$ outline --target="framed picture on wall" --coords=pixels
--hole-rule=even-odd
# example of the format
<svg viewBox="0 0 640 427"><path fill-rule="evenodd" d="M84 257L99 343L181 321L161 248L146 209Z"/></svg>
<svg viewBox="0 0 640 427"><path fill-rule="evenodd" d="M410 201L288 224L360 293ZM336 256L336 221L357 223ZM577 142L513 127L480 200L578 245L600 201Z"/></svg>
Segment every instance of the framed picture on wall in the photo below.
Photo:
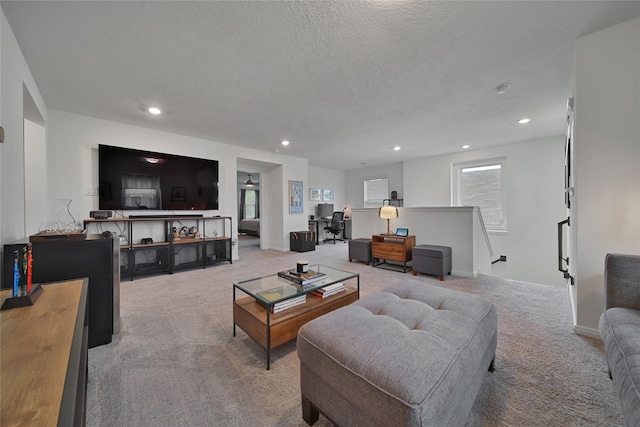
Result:
<svg viewBox="0 0 640 427"><path fill-rule="evenodd" d="M322 197L321 190L317 188L310 188L309 199L312 201L321 201L322 199Z"/></svg>
<svg viewBox="0 0 640 427"><path fill-rule="evenodd" d="M289 205L290 213L304 213L303 204L303 182L290 180L289 183Z"/></svg>
<svg viewBox="0 0 640 427"><path fill-rule="evenodd" d="M323 201L328 202L332 202L334 199L334 191L331 189L324 189L323 192Z"/></svg>

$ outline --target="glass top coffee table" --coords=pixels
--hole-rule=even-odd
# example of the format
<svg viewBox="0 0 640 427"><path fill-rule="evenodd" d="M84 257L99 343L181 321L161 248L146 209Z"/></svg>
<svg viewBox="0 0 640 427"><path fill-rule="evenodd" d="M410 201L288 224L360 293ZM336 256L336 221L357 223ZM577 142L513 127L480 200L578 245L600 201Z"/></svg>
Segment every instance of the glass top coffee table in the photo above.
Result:
<svg viewBox="0 0 640 427"><path fill-rule="evenodd" d="M317 264L309 266L309 270L323 276L319 279L304 285L300 285L277 274L241 281L233 284L233 336L236 337L236 326L238 326L267 351L267 369L270 369L270 350L296 338L299 328L305 323L317 317L358 300L360 281L359 274ZM332 289L339 288L339 283L344 284L344 290L331 294Z"/></svg>

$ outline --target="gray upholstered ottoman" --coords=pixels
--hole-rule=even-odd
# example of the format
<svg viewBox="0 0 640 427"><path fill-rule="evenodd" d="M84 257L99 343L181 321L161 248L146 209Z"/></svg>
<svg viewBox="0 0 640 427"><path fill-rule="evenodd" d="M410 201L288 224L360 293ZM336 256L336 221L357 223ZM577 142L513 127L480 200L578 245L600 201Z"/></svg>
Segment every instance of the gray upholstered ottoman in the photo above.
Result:
<svg viewBox="0 0 640 427"><path fill-rule="evenodd" d="M354 259L365 262L368 266L372 259L372 240L364 238L355 239L349 240L349 263Z"/></svg>
<svg viewBox="0 0 640 427"><path fill-rule="evenodd" d="M413 271L413 275L417 275L417 273L421 273L439 276L440 281L443 281L445 275L450 274L452 269L451 252L451 248L446 246L428 245L417 245L412 248L412 255L413 259L412 263Z"/></svg>
<svg viewBox="0 0 640 427"><path fill-rule="evenodd" d="M303 418L310 425L317 421L320 412L335 424L342 426L431 426L464 425L475 399L487 369L492 371L497 341L497 315L493 304L486 298L408 280L310 321L299 330L297 344L300 366Z"/></svg>

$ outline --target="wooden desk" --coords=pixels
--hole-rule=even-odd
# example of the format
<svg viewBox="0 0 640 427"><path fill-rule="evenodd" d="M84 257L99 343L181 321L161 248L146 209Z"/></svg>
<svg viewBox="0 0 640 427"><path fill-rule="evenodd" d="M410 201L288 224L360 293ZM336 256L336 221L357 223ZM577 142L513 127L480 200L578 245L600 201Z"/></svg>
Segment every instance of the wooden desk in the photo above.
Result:
<svg viewBox="0 0 640 427"><path fill-rule="evenodd" d="M0 358L1 379L0 384L0 423L3 427L16 426L83 426L85 422L88 324L86 315L87 299L87 278L43 285L43 292L33 306L16 308L0 312L0 333L1 337ZM0 296L2 302L9 296L11 291L3 291Z"/></svg>
<svg viewBox="0 0 640 427"><path fill-rule="evenodd" d="M373 260L372 264L374 267L379 266L396 270L401 266L387 263L387 260L397 261L402 263L402 272L410 271L412 268L407 266L407 262L412 259L412 249L415 245L415 236L413 235L403 237L394 235L379 234L372 236L372 256Z"/></svg>
<svg viewBox="0 0 640 427"><path fill-rule="evenodd" d="M329 225L331 223L331 219L320 218L308 219L309 226L315 224L316 234L316 245L319 245L320 240L319 238L321 225L324 228L325 225ZM351 239L351 218L346 218L342 221L344 222L343 239Z"/></svg>

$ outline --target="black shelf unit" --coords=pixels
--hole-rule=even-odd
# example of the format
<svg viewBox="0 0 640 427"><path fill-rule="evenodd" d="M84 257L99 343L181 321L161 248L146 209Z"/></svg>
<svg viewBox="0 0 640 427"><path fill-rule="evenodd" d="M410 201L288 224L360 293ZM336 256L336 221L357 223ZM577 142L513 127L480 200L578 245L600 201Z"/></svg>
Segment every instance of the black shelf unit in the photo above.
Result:
<svg viewBox="0 0 640 427"><path fill-rule="evenodd" d="M116 227L120 231L126 233L127 242L121 244L121 261L120 270L121 278L127 278L131 280L138 276L157 274L170 274L184 270L198 268L206 268L206 266L225 261L232 263L232 250L231 237L227 236L232 230L232 217L226 216L185 216L158 216L102 219L87 219L83 221L85 229L93 225L99 227L102 233L104 227L111 228ZM147 237L148 233L140 232L137 228L148 227L156 222L156 235L162 234L163 240L145 244L141 243L142 239ZM198 237L192 236L174 237L173 229L179 230L183 227L195 227L199 233ZM158 228L162 226L161 233Z"/></svg>

